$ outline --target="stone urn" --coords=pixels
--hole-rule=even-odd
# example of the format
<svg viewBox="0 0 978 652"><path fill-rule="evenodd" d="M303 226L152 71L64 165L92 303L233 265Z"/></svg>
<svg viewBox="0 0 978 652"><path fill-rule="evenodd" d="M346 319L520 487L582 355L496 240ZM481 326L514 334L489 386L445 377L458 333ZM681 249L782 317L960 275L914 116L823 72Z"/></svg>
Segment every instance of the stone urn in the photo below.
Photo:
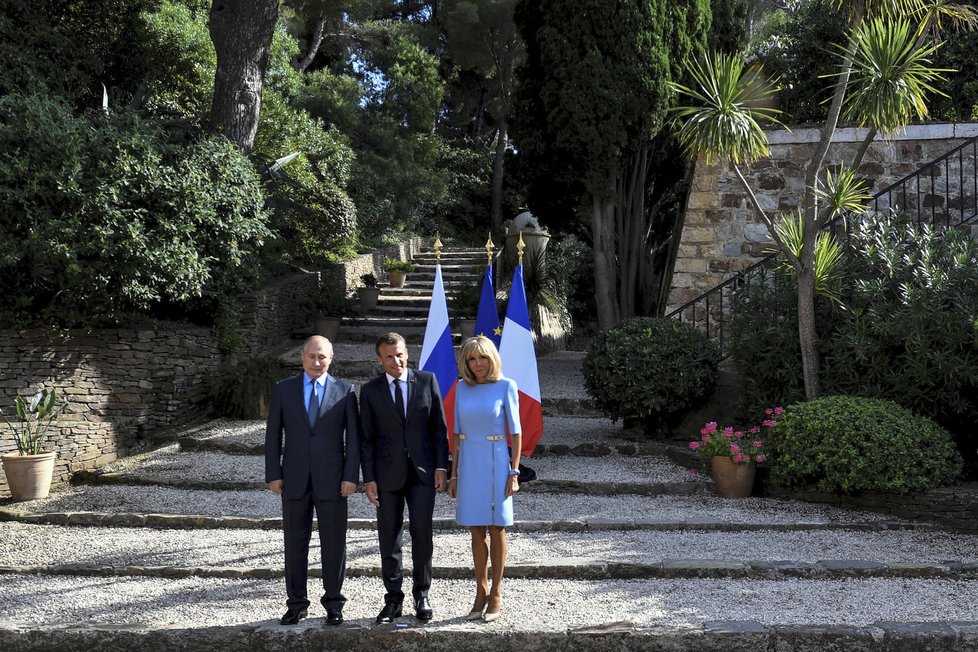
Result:
<svg viewBox="0 0 978 652"><path fill-rule="evenodd" d="M711 467L711 473L714 483L716 495L722 498L748 498L751 494L756 472L756 463L752 461L744 463L734 463L729 457L721 456L713 456L710 463Z"/></svg>

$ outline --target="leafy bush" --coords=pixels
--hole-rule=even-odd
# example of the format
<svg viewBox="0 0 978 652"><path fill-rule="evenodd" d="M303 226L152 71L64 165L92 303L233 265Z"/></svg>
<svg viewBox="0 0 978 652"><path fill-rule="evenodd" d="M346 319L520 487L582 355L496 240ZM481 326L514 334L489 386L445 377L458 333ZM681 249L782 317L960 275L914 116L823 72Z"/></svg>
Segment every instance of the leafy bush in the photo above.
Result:
<svg viewBox="0 0 978 652"><path fill-rule="evenodd" d="M788 406L768 435L772 450L772 480L786 487L813 486L824 492L852 494L865 491L905 492L922 491L953 482L961 473L961 459L948 432L926 417L919 417L892 401L839 395L825 397Z"/></svg>
<svg viewBox="0 0 978 652"><path fill-rule="evenodd" d="M11 324L28 322L69 326L113 322L130 312L185 313L201 303L212 303L258 274L256 253L267 234L263 193L251 162L223 138L209 138L174 145L158 127L127 113L76 117L62 102L49 95L10 95L0 98L0 312Z"/></svg>
<svg viewBox="0 0 978 652"><path fill-rule="evenodd" d="M937 231L929 227L907 224L890 214L871 216L853 225L840 281L832 288L840 303L817 298L816 316L823 392L886 398L933 419L953 433L966 460L972 464L978 436L973 425L978 419L978 379L973 372L978 366L978 244L960 230ZM796 296L793 283L772 271L750 278L734 298L731 349L740 376L744 410L799 401L804 395L797 335Z"/></svg>
<svg viewBox="0 0 978 652"><path fill-rule="evenodd" d="M650 429L661 427L671 417L702 404L715 386L718 360L718 352L715 344L691 327L672 319L641 317L626 320L595 336L583 364L585 388L600 410L614 420L627 417L641 417Z"/></svg>

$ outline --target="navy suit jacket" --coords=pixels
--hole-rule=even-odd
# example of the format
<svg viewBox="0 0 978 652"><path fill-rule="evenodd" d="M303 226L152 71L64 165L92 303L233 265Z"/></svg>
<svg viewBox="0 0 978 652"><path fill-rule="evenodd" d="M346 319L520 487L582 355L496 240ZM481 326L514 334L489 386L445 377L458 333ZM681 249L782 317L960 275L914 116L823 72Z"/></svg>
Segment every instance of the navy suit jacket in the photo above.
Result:
<svg viewBox="0 0 978 652"><path fill-rule="evenodd" d="M437 468L449 469L447 430L443 406L437 380L432 373L408 368L408 396L407 415L402 428L385 373L365 384L361 390L361 418L362 422L361 455L364 482L377 482L379 490L398 491L405 484L408 460L404 450L410 451L410 461L414 466L421 482L431 486L434 482L434 473Z"/></svg>
<svg viewBox="0 0 978 652"><path fill-rule="evenodd" d="M357 482L359 478L360 450L360 424L356 394L352 383L328 375L318 417L314 427L310 426L304 396L305 373L278 382L273 395L266 425L265 458L265 481L284 480L283 498L298 499L304 496L311 476L312 491L317 500L335 500L340 498L341 481Z"/></svg>

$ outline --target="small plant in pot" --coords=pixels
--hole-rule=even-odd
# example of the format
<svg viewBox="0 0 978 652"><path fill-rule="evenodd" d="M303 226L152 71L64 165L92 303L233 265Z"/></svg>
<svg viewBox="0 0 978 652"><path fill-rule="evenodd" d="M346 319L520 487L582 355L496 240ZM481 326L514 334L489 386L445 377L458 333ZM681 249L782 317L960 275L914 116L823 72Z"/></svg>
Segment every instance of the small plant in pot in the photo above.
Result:
<svg viewBox="0 0 978 652"><path fill-rule="evenodd" d="M689 443L689 447L699 454L702 466L709 466L716 490L717 495L722 498L740 498L750 496L756 471L756 463L764 463L767 459L761 434L763 430L773 428L776 424L775 419L783 413L782 407L765 409L765 418L760 425L755 425L746 429L736 429L731 426L721 427L715 422L708 422L700 431L700 436Z"/></svg>
<svg viewBox="0 0 978 652"><path fill-rule="evenodd" d="M385 271L388 275L389 282L391 287L398 288L403 287L407 273L415 271L415 265L410 261L404 261L399 259L389 258L384 259L384 267Z"/></svg>
<svg viewBox="0 0 978 652"><path fill-rule="evenodd" d="M364 285L358 289L361 312L365 314L375 309L378 302L380 290L376 276L370 272L359 276Z"/></svg>
<svg viewBox="0 0 978 652"><path fill-rule="evenodd" d="M315 293L309 299L308 309L312 314L315 334L322 335L332 342L336 341L341 321L346 318L355 318L357 314L357 306L355 298L346 295L342 284L331 280L323 280Z"/></svg>
<svg viewBox="0 0 978 652"><path fill-rule="evenodd" d="M43 498L48 495L53 475L55 452L42 452L42 444L52 423L67 406L67 400L58 401L55 388L38 391L28 401L19 395L15 399L15 413L17 421L12 423L3 415L5 423L13 430L17 453L2 456L2 462L9 489L14 500L22 501Z"/></svg>

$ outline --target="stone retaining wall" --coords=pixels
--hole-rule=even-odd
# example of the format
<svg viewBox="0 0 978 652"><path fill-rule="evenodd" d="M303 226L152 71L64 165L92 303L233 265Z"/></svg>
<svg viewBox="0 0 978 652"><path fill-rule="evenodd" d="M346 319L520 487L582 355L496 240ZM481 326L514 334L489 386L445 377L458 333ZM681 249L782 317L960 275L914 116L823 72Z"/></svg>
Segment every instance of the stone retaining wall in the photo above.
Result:
<svg viewBox="0 0 978 652"><path fill-rule="evenodd" d="M53 387L71 403L51 430L45 448L58 453L54 482L65 482L72 472L106 464L145 444L149 434L203 417L211 381L217 374L220 358L212 333L207 328L156 322L144 328L104 329L89 333L82 331L53 332L45 330L0 330L0 408L9 416L15 395L29 396L43 387ZM16 451L12 430L0 421L0 455ZM0 472L0 492L6 494L6 478Z"/></svg>
<svg viewBox="0 0 978 652"><path fill-rule="evenodd" d="M689 195L667 308L670 312L715 286L735 273L759 260L771 246L766 227L756 214L731 165L726 163L709 165L701 160L697 164ZM886 140L877 139L870 147L858 171L860 175L876 181L870 192L876 193L978 134L978 123L914 125ZM768 131L770 157L741 167L762 208L770 212L787 212L796 209L803 195L805 167L813 154L819 135L817 129L797 129L791 132L781 129ZM935 168L934 175L923 179L916 198L894 197L891 203L902 208L914 200L927 210L936 206L938 211L957 208L943 205L942 189L958 183L959 172ZM835 143L830 147L826 162L851 161L858 145L866 137L866 129L838 129ZM965 160L961 176L974 200L973 161Z"/></svg>

